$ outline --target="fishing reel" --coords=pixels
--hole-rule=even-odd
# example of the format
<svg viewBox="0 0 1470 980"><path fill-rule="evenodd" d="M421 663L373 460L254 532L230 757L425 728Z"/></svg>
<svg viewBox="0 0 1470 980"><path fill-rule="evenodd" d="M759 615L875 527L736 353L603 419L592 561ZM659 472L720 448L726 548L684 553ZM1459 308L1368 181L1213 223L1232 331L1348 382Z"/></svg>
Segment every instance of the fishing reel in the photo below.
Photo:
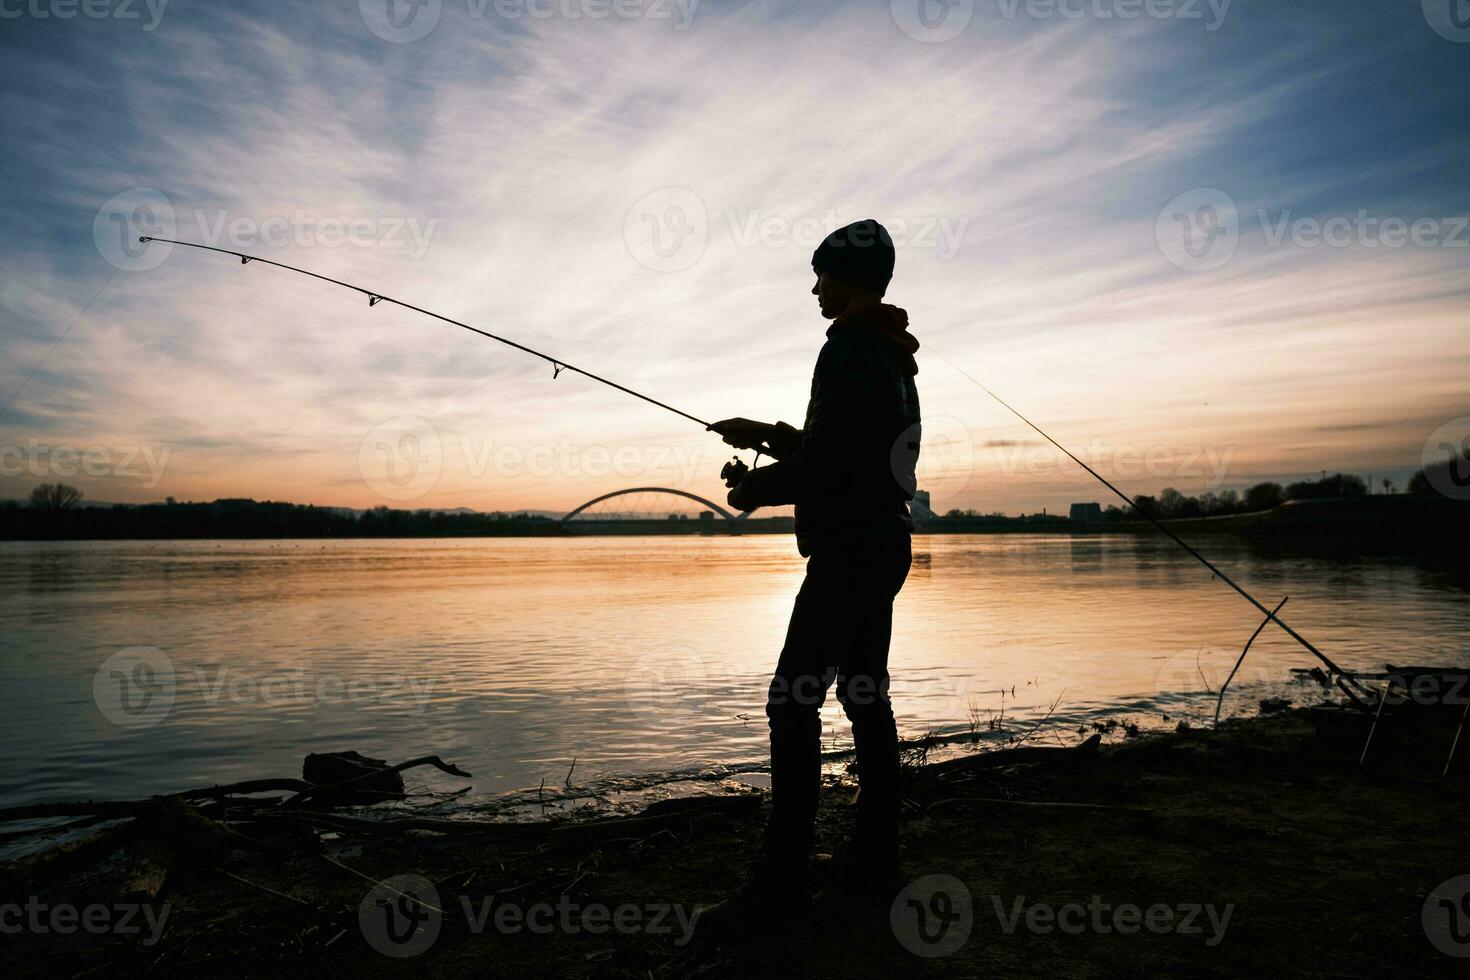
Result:
<svg viewBox="0 0 1470 980"><path fill-rule="evenodd" d="M720 475L727 488L732 489L736 487L747 474L751 468L737 457L725 463L721 470Z"/></svg>

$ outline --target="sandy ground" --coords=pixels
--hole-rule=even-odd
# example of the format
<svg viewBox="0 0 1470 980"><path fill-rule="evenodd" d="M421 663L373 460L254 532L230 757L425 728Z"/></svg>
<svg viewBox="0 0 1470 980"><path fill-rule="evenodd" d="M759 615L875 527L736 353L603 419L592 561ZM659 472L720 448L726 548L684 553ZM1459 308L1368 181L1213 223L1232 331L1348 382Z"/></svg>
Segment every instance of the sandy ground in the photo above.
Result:
<svg viewBox="0 0 1470 980"><path fill-rule="evenodd" d="M903 859L910 886L889 905L862 907L825 893L808 922L790 921L734 939L689 938L688 915L737 886L754 854L767 805L763 794L709 804L670 804L646 818L580 832L330 835L303 825L236 824L231 831L187 815L147 819L0 870L3 967L7 975L422 976L983 976L987 977L1248 976L1466 976L1470 944L1470 885L1443 884L1470 871L1470 782L1464 770L1440 780L1454 725L1381 728L1366 766L1359 766L1360 732L1324 740L1303 709L1226 723L1216 732L1186 731L995 767L980 752L956 764L908 767ZM839 845L851 828L853 786L836 779L825 790L819 837L824 849Z"/></svg>

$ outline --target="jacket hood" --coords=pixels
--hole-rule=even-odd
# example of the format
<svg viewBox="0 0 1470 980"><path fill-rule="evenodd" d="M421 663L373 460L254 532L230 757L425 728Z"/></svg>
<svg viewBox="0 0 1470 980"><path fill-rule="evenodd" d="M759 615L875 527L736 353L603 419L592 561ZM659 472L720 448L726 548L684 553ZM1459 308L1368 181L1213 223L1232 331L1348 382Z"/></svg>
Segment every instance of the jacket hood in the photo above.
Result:
<svg viewBox="0 0 1470 980"><path fill-rule="evenodd" d="M841 315L834 319L828 331L828 337L835 329L858 328L875 330L894 348L908 376L915 376L919 370L914 355L920 346L919 341L908 332L909 318L906 310L890 304L875 304Z"/></svg>

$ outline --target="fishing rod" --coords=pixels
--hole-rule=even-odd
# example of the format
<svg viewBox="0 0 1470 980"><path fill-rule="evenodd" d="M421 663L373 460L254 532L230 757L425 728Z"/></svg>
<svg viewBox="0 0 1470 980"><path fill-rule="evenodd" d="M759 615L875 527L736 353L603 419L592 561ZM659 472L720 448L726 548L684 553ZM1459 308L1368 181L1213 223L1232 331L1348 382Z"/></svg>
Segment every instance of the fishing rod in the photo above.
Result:
<svg viewBox="0 0 1470 980"><path fill-rule="evenodd" d="M1274 622L1292 638L1315 656L1331 671L1357 685L1356 680L1280 618L1275 611L1267 607L1194 548L1184 541L1145 508L1141 506L985 385L931 347L925 345L928 350L974 384L1081 467L1207 568L1265 615L1267 621Z"/></svg>
<svg viewBox="0 0 1470 980"><path fill-rule="evenodd" d="M139 236L140 243L158 242L184 246L239 257L243 266L256 261L327 282L362 294L368 297L370 307L386 302L448 323L542 359L552 364L554 371L554 379L564 371L574 372L664 409L709 429L710 423L659 400L515 341L369 289L300 268L249 254L188 242L144 236Z"/></svg>
<svg viewBox="0 0 1470 980"><path fill-rule="evenodd" d="M373 290L297 267L240 252L194 243L140 235L139 243L160 242L240 257L242 266L255 261L331 283L367 296L370 308L385 302L434 318L532 355L552 364L555 378L563 371L571 371L633 396L710 429L711 423L654 398L520 343ZM988 394L1018 418L1079 465L1232 588L1321 661L1334 673L1352 680L1351 676L1211 562L1167 528L1155 517L984 385L932 348L928 349ZM737 462L738 472L729 463L721 474L730 486L737 482L745 467Z"/></svg>

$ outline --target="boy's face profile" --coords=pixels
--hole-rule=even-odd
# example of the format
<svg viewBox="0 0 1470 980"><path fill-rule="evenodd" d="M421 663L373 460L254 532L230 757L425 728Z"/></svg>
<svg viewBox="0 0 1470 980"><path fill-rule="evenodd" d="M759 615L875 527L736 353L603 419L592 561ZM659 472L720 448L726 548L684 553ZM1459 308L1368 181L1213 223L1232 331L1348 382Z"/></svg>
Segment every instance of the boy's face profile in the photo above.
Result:
<svg viewBox="0 0 1470 980"><path fill-rule="evenodd" d="M870 291L818 269L814 269L816 280L811 293L818 297L821 315L827 319L834 319L849 309L874 297Z"/></svg>

